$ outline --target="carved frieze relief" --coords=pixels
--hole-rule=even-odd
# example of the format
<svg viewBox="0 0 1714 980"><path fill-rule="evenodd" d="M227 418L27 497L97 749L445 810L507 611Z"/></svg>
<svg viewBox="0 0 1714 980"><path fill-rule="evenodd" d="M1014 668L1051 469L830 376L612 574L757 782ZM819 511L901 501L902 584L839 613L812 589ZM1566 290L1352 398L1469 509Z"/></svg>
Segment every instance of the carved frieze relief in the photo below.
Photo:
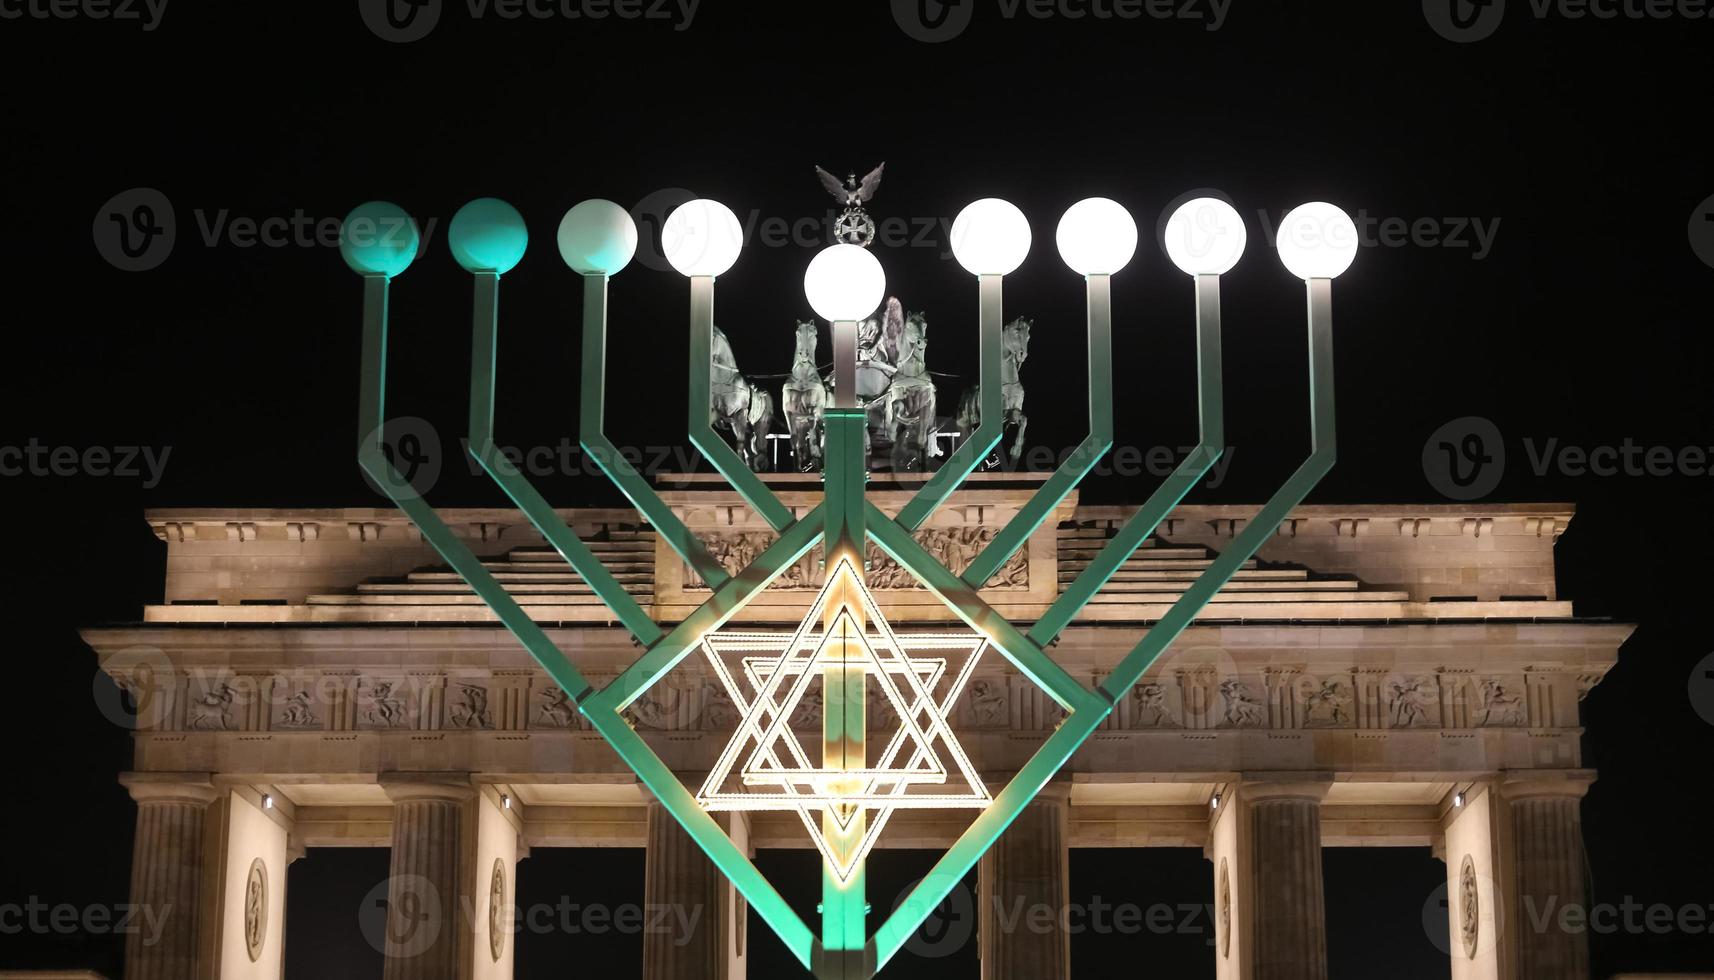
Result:
<svg viewBox="0 0 1714 980"><path fill-rule="evenodd" d="M984 526L926 528L914 534L917 541L939 562L955 573L961 575L996 536L995 528ZM708 534L701 536L711 555L729 572L736 574L753 562L777 537L770 532L746 531ZM865 554L867 584L875 591L923 589L912 574L871 543ZM768 588L776 590L812 590L821 587L820 552L818 548L787 569ZM996 573L983 588L991 590L1028 590L1030 583L1028 545L1023 546ZM706 586L692 569L684 568L686 589L705 590Z"/></svg>

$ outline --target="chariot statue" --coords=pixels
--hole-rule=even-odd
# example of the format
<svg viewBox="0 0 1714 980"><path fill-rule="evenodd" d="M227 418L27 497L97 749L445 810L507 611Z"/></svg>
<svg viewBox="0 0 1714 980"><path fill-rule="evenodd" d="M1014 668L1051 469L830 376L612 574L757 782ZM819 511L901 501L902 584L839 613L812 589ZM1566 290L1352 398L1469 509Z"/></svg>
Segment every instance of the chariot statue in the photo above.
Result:
<svg viewBox="0 0 1714 980"><path fill-rule="evenodd" d="M713 329L711 355L711 392L710 421L714 428L729 433L735 450L754 472L768 469L767 439L775 414L773 398L766 390L747 381L736 364L732 348L725 334L717 326Z"/></svg>
<svg viewBox="0 0 1714 980"><path fill-rule="evenodd" d="M869 452L889 451L894 472L925 471L934 452L933 435L935 427L936 391L926 364L927 328L925 315L917 311L907 315L897 297L889 297L881 318L870 318L859 325L856 395L868 418L866 430Z"/></svg>
<svg viewBox="0 0 1714 980"><path fill-rule="evenodd" d="M1027 358L1032 319L1018 318L1004 326L1002 333L1001 385L1004 425L1015 428L1016 435L1007 454L1014 465L1020 458L1024 448L1028 419L1023 410L1025 391L1021 383L1021 367ZM981 424L980 384L969 386L960 399L957 420L961 440L968 440Z"/></svg>

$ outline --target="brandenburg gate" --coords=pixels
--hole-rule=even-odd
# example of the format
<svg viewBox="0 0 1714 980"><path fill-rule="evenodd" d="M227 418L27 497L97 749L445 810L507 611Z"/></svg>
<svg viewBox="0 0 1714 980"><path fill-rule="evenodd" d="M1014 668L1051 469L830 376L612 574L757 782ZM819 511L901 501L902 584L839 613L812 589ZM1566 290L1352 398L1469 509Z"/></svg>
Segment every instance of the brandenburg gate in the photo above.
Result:
<svg viewBox="0 0 1714 980"><path fill-rule="evenodd" d="M979 869L983 902L1066 903L1068 848L1202 847L1216 888L1218 977L1285 976L1267 963L1325 959L1320 847L1431 847L1447 863L1452 977L1587 978L1585 936L1527 928L1526 900L1583 901L1579 799L1594 778L1580 756L1579 701L1611 666L1631 626L1579 619L1555 587L1553 545L1573 516L1567 506L1300 506L1002 838ZM157 945L130 950L127 978L280 978L287 865L311 847L392 846L394 874L425 878L445 900L450 972L414 971L410 943L396 950L387 977L511 977L515 943L489 911L514 901L515 865L535 847L647 847L647 901L713 909L691 943L645 945L645 978L744 977L743 902L546 676L400 515L389 510L177 511L147 515L167 549L165 604L144 609L142 622L85 630L106 671L140 698L134 769L123 778L138 803L132 900L184 909ZM1101 676L1238 530L1254 508L1180 506L1065 634L1053 654L1079 676ZM613 675L636 651L609 613L515 511L458 510L444 516L588 675ZM1016 769L1061 712L997 657L979 664L950 716L974 767L994 777ZM1127 515L1127 508L1080 506L1073 497L982 590L995 607L1022 621L1038 616ZM709 771L738 717L712 672L688 662L629 709L636 730L692 784ZM633 510L561 511L642 604L668 623L708 592ZM773 536L731 492L692 483L662 494L722 561L735 569ZM1028 493L979 481L954 497L919 539L954 567L968 560ZM1050 979L1069 975L1065 935L1001 929L982 916L984 976ZM877 600L903 633L945 625L951 614L886 560L868 573ZM815 594L815 570L807 560L740 615L744 625L796 623ZM877 846L946 848L958 834L957 810L899 812ZM732 837L753 850L812 846L792 813L731 814ZM787 488L781 497L796 510L821 493ZM806 707L790 724L816 730L821 719ZM907 494L875 490L884 511Z"/></svg>

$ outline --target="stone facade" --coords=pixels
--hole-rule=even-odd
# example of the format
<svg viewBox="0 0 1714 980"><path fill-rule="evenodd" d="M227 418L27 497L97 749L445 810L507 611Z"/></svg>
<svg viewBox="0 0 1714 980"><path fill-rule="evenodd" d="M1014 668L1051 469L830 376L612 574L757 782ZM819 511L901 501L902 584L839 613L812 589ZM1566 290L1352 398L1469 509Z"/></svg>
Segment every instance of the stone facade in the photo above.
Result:
<svg viewBox="0 0 1714 980"><path fill-rule="evenodd" d="M1303 507L1126 697L1066 768L1040 818L1022 822L983 866L983 894L1061 894L1065 847L1198 846L1207 850L1220 904L1220 977L1324 977L1326 959L1316 850L1324 846L1433 846L1447 859L1452 918L1453 978L1581 978L1588 957L1579 940L1524 935L1492 912L1527 895L1580 895L1577 796L1594 776L1582 767L1579 701L1610 670L1631 626L1577 618L1555 587L1552 543L1572 518L1568 507ZM148 520L168 545L166 604L146 608L141 623L86 629L84 636L138 707L133 789L140 806L137 892L200 910L173 944L127 976L277 978L286 860L310 846L392 846L401 875L478 905L511 887L515 862L533 846L664 846L671 841L635 778L531 659L398 514L374 511L152 511ZM1063 635L1052 655L1091 684L1105 675L1239 528L1250 509L1183 507ZM594 684L617 674L638 652L593 595L514 512L479 510L444 514ZM1061 717L1056 705L994 655L979 666L952 715L972 762L998 787ZM1124 509L1080 507L1071 497L983 593L1013 621L1029 623L1097 551ZM712 677L692 658L629 709L634 724L675 771L705 772L737 719ZM709 594L634 512L589 510L564 514L658 621L674 622ZM388 977L510 977L510 945L475 917L420 950L390 949ZM952 497L921 537L946 562L967 561L1022 502L1024 490L979 484ZM770 533L729 492L694 488L666 493L674 508L723 560L742 562ZM934 597L874 563L871 572L885 615L908 629L953 619ZM967 811L900 811L879 846L944 848L964 829ZM820 574L812 557L740 616L745 623L784 624L801 617ZM674 850L651 858L650 891L695 890L723 908L740 900L698 878L696 862ZM750 849L810 846L794 815L757 813L733 825ZM712 976L742 977L742 916L727 908L718 933L702 937ZM988 930L985 963L1023 963L1058 976L1063 953ZM258 921L251 868L264 865L266 914ZM649 976L679 976L686 967L661 953ZM905 495L879 489L877 505L893 512ZM794 511L813 505L815 494L783 493ZM220 878L213 896L191 885Z"/></svg>

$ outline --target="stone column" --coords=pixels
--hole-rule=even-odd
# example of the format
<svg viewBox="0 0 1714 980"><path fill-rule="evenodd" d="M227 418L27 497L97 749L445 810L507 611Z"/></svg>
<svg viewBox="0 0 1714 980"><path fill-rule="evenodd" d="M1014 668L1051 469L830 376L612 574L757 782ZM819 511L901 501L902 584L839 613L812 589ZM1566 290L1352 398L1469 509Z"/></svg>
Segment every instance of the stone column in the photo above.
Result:
<svg viewBox="0 0 1714 980"><path fill-rule="evenodd" d="M726 879L668 811L652 800L648 806L643 961L643 980L704 980L721 975L728 956L722 941L720 906L726 891ZM693 923L688 937L681 931L685 922Z"/></svg>
<svg viewBox="0 0 1714 980"><path fill-rule="evenodd" d="M1282 779L1247 780L1240 791L1248 820L1251 907L1249 943L1254 980L1327 980L1327 958L1319 807L1331 784L1323 780Z"/></svg>
<svg viewBox="0 0 1714 980"><path fill-rule="evenodd" d="M1070 975L1069 940L1064 916L1070 898L1067 836L1069 788L1058 784L1048 786L1020 814L979 863L978 929L982 980L1067 980Z"/></svg>
<svg viewBox="0 0 1714 980"><path fill-rule="evenodd" d="M207 774L128 773L120 778L138 804L130 892L130 903L149 914L144 918L162 923L157 935L147 930L131 932L127 937L125 975L128 980L192 980L203 975L200 953L204 944L201 923L206 811L217 796Z"/></svg>
<svg viewBox="0 0 1714 980"><path fill-rule="evenodd" d="M1586 925L1587 901L1580 803L1593 779L1592 772L1579 771L1508 774L1499 787L1506 801L1511 831L1513 900L1509 929L1515 947L1515 976L1532 980L1585 980L1590 974ZM1570 930L1561 915L1575 915Z"/></svg>
<svg viewBox="0 0 1714 980"><path fill-rule="evenodd" d="M456 980L461 975L460 960L469 950L462 938L470 932L461 921L461 869L468 804L475 792L465 776L431 777L414 774L393 779L383 777L382 784L395 807L389 880L384 980Z"/></svg>

